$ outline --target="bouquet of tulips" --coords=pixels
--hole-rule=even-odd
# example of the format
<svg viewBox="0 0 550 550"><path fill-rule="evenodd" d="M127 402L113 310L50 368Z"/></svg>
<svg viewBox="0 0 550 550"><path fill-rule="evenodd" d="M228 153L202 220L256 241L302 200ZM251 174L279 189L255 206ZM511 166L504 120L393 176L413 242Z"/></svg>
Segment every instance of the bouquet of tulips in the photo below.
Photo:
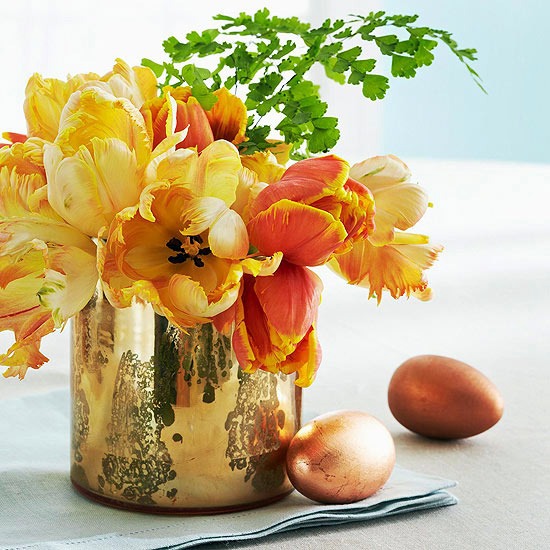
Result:
<svg viewBox="0 0 550 550"><path fill-rule="evenodd" d="M442 250L425 236L406 232L423 216L429 204L425 192L411 180L407 166L395 156L377 156L352 165L335 155L323 155L290 162L292 126L280 126L279 135L263 140L263 147L250 147L255 124L251 123L250 108L260 109L260 99L243 101L218 82L205 94L201 69L182 70L178 85L158 84L158 65L145 59L146 66L131 67L119 59L108 74L79 74L63 81L34 74L27 83L24 110L28 128L27 135L7 133L0 148L0 330L12 330L16 341L0 358L6 376L24 377L28 368L39 368L47 359L39 350L43 336L61 327L87 304L98 286L114 307L124 308L139 300L150 303L156 312L181 329L212 322L219 331L232 332L232 341L238 362L247 373L261 368L272 372L297 373L296 384L306 387L313 381L321 356L315 328L323 284L310 267L326 264L349 283L365 287L379 302L384 290L395 298L412 295L421 299L430 298L424 273ZM322 116L313 120L313 134L325 136L332 121ZM196 49L204 42L216 43L212 36L194 34ZM348 71L357 71L359 60L347 53ZM191 86L182 81L181 75L192 74ZM340 67L328 60L333 76Z"/></svg>

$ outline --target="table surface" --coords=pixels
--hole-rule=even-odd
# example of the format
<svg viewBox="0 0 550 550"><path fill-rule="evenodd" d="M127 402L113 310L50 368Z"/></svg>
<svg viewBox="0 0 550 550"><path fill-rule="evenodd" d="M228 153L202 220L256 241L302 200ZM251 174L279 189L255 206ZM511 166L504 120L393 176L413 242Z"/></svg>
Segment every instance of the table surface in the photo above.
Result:
<svg viewBox="0 0 550 550"><path fill-rule="evenodd" d="M435 298L429 303L385 297L378 307L365 290L349 286L324 269L318 270L326 284L318 323L324 359L316 382L304 392L305 419L335 409L361 409L384 421L395 439L398 463L404 467L457 480L460 486L452 490L461 501L457 506L359 524L304 530L274 536L260 541L207 546L211 548L304 548L457 549L550 548L550 469L550 388L548 371L550 366L550 293L547 287L550 273L550 217L548 213L550 165L418 160L409 162L415 179L428 190L434 206L417 228L445 246L445 253L428 274ZM506 403L503 419L488 432L466 440L444 442L425 439L410 433L393 419L387 404L387 387L393 371L408 357L421 354L436 354L459 358L485 373L500 390ZM42 348L52 360L39 371L28 372L26 380L0 379L0 400L68 386L69 330L47 337ZM5 349L11 338L4 332L0 336L0 349Z"/></svg>

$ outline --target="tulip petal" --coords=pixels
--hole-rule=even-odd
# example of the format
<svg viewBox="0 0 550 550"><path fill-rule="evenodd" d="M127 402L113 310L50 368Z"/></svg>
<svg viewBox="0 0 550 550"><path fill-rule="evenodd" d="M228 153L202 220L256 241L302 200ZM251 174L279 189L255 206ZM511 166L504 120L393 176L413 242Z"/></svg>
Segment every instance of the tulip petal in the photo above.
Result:
<svg viewBox="0 0 550 550"><path fill-rule="evenodd" d="M83 145L89 148L93 138L100 139L116 138L125 143L129 149L135 153L138 168L142 170L149 161L151 153L151 143L143 117L137 108L126 98L118 98L98 87L90 86L80 91L75 92L64 107L59 124L59 133L55 141L61 148L65 156L75 154L79 149Z"/></svg>
<svg viewBox="0 0 550 550"><path fill-rule="evenodd" d="M25 376L28 368L37 369L49 360L40 351L41 338L54 331L54 324L49 311L37 309L31 312L26 312L25 316L21 316L17 321L12 321L13 330L16 334L17 340L8 350L5 354L0 355L0 364L9 368L2 374L6 377L13 377L17 376L22 380Z"/></svg>
<svg viewBox="0 0 550 550"><path fill-rule="evenodd" d="M168 230L175 235L180 230L182 212L192 197L191 191L184 186L179 184L172 184L162 181L160 181L149 185L143 190L140 196L139 211L140 215L145 219L151 222L157 221Z"/></svg>
<svg viewBox="0 0 550 550"><path fill-rule="evenodd" d="M297 373L297 377L295 381L295 385L301 387L307 387L311 385L315 379L316 373L320 365L322 357L322 353L315 329L313 325L292 354L288 356L284 364L280 370L286 374Z"/></svg>
<svg viewBox="0 0 550 550"><path fill-rule="evenodd" d="M184 275L175 274L170 280L168 287L168 292L170 301L169 308L177 318L179 312L202 319L214 317L231 307L238 298L240 282L242 275L242 269L238 264L227 264L227 271L224 278L217 281L217 287L210 290L198 281Z"/></svg>
<svg viewBox="0 0 550 550"><path fill-rule="evenodd" d="M215 197L202 197L189 200L186 207L181 213L181 221L184 228L180 230L183 235L199 235L205 231L229 209L222 200Z"/></svg>
<svg viewBox="0 0 550 550"><path fill-rule="evenodd" d="M243 155L241 158L242 165L257 174L259 181L264 182L268 184L272 184L279 181L282 177L286 170L284 166L278 163L277 159L273 153L269 151L257 152L251 155Z"/></svg>
<svg viewBox="0 0 550 550"><path fill-rule="evenodd" d="M411 173L406 164L397 157L392 155L372 157L352 166L350 170L350 176L367 186L373 193L381 188L407 181L410 177Z"/></svg>
<svg viewBox="0 0 550 550"><path fill-rule="evenodd" d="M391 243L394 238L395 229L405 230L415 225L424 214L428 206L428 199L421 187L411 183L404 183L410 178L410 172L407 166L395 156L390 155L370 158L353 166L350 171L350 175L358 180L373 192L376 206L375 225L376 229L368 235L371 243L380 246Z"/></svg>
<svg viewBox="0 0 550 550"><path fill-rule="evenodd" d="M272 276L260 277L255 281L255 292L263 310L270 324L282 338L291 341L294 345L301 341L316 319L323 285L318 276L309 269L283 261L278 269Z"/></svg>
<svg viewBox="0 0 550 550"><path fill-rule="evenodd" d="M248 226L251 243L264 255L270 256L277 252L282 252L286 260L297 265L308 266L320 265L326 262L332 253L345 241L347 234L343 224L328 213L312 207L283 199L261 212L250 221Z"/></svg>
<svg viewBox="0 0 550 550"><path fill-rule="evenodd" d="M239 173L241 169L241 164L238 151L235 146L228 142L223 140L213 142L203 150L199 157L197 169L195 177L192 183L192 190L196 196L209 196L218 198L224 201L228 207L232 205L236 198L236 190L239 183Z"/></svg>
<svg viewBox="0 0 550 550"><path fill-rule="evenodd" d="M253 257L247 258L241 262L244 272L255 277L272 275L279 267L283 258L283 254L280 252L276 252L273 256L267 257Z"/></svg>
<svg viewBox="0 0 550 550"><path fill-rule="evenodd" d="M214 255L220 258L233 259L242 259L247 255L249 248L249 241L246 227L242 219L237 213L227 208L211 225L208 238L209 247Z"/></svg>
<svg viewBox="0 0 550 550"><path fill-rule="evenodd" d="M211 143L215 140L207 117L201 105L192 95L186 102L177 101L177 118L176 131L183 130L188 127L188 133L186 137L178 147L182 148L193 147L197 147L198 152L200 152Z"/></svg>
<svg viewBox="0 0 550 550"><path fill-rule="evenodd" d="M383 289L388 290L393 298L425 291L428 285L423 276L423 270L432 266L438 255L442 250L442 246L426 244L427 238L421 235L408 235L400 237L406 244L394 243L379 247L374 246L366 240L362 240L355 243L352 250L348 253L336 256L329 262L328 266L345 279L351 284L369 288L369 297L375 296L380 303Z"/></svg>
<svg viewBox="0 0 550 550"><path fill-rule="evenodd" d="M251 215L254 216L266 209L271 205L283 199L310 204L343 188L348 178L349 166L346 161L334 155L309 159L298 162L287 169L280 181L265 188L258 196L251 207Z"/></svg>
<svg viewBox="0 0 550 550"><path fill-rule="evenodd" d="M218 100L206 114L215 140L223 139L231 142L234 144L239 144L245 140L245 134L248 120L246 107L242 101L236 96L232 94L225 88L221 88L214 92Z"/></svg>
<svg viewBox="0 0 550 550"><path fill-rule="evenodd" d="M394 240L395 228L402 230L408 229L417 223L422 217L428 207L428 197L422 188L415 184L406 184L402 183L379 188L375 193L376 214L374 219L375 229L369 236L370 242L378 246L390 243Z"/></svg>
<svg viewBox="0 0 550 550"><path fill-rule="evenodd" d="M126 62L121 59L117 58L112 71L100 79L107 83L112 94L116 97L123 97L128 99L139 109L146 101L156 97L157 80L152 70L147 67L137 67L131 68Z"/></svg>
<svg viewBox="0 0 550 550"><path fill-rule="evenodd" d="M112 216L125 207L137 203L141 189L135 153L121 140L112 138L102 140L93 138L91 143L93 148L93 165L95 169L101 206Z"/></svg>
<svg viewBox="0 0 550 550"><path fill-rule="evenodd" d="M0 254L5 255L14 255L20 258L30 250L34 248L47 248L47 243L53 247L66 246L75 246L93 255L95 254L95 245L93 241L77 230L64 222L37 215L19 218L11 218L6 221L0 221Z"/></svg>
<svg viewBox="0 0 550 550"><path fill-rule="evenodd" d="M74 92L87 81L100 77L96 74L80 75L71 78L66 82L56 79L48 78L44 79L40 74L34 74L28 81L25 92L24 110L29 136L39 137L49 141L54 141L57 135L62 111L70 96Z"/></svg>
<svg viewBox="0 0 550 550"><path fill-rule="evenodd" d="M243 278L242 296L236 305L236 323L232 340L232 344L239 364L245 372L253 372L259 368L276 369L276 365L285 359L286 354L279 349L278 342L272 340L278 336L268 325L268 321L254 290L255 279L246 274Z"/></svg>
<svg viewBox="0 0 550 550"><path fill-rule="evenodd" d="M28 368L39 368L47 359L39 350L41 338L54 330L54 325L50 311L46 310L39 302L37 295L43 281L41 274L44 268L44 259L42 251L36 249L17 261L18 266L17 270L10 269L10 260L5 256L1 257L0 268L0 279L3 283L0 289L0 331L11 330L15 337L15 342L5 354L0 355L0 364L9 367L3 376L18 376L23 379Z"/></svg>
<svg viewBox="0 0 550 550"><path fill-rule="evenodd" d="M173 136L162 141L153 152L152 158L146 169L144 179L146 184L153 184L159 181L184 184L194 181L198 163L198 157L196 152L190 149L178 149L174 151L168 150L160 153L161 148L168 140L172 140Z"/></svg>
<svg viewBox="0 0 550 550"><path fill-rule="evenodd" d="M267 184L259 181L257 174L248 168L242 167L239 173L239 182L236 191L236 197L235 201L232 205L232 209L239 213L245 222L246 224L250 219L250 207L253 202L261 191L267 186Z"/></svg>
<svg viewBox="0 0 550 550"><path fill-rule="evenodd" d="M232 341L238 362L245 372L253 372L259 369L275 372L299 372L299 384L306 385L312 380L320 359L320 349L316 343L315 332L308 326L302 338L297 335L293 338L279 332L271 322L270 314L275 314L274 318L277 325L284 326L283 330L293 330L288 323L284 323L279 313L273 311L271 304L262 303L264 297L257 288L259 282L277 277L277 271L274 276L256 279L249 275L243 277L240 299L235 303L235 328ZM282 276L280 282L280 291L275 291L280 298L279 307L283 312L300 302L300 296L292 298L293 290L287 287L285 292L281 289L291 278L302 279L302 288L315 287L310 294L316 295L319 289L315 276L311 277L309 270L289 265L289 270L296 272L294 277ZM300 321L298 313L293 324L302 333L304 321ZM318 301L312 299L312 306L315 317ZM299 293L303 297L303 293Z"/></svg>
<svg viewBox="0 0 550 550"><path fill-rule="evenodd" d="M80 249L73 247L64 247L50 250L47 256L45 275L43 283L37 294L41 305L50 311L56 328L62 327L68 319L84 308L93 295L97 285L98 277L96 266L96 258Z"/></svg>
<svg viewBox="0 0 550 550"><path fill-rule="evenodd" d="M217 315L213 317L212 322L217 331L224 334L228 336L232 334L232 329L236 320L236 316L237 300L234 304L224 311Z"/></svg>
<svg viewBox="0 0 550 550"><path fill-rule="evenodd" d="M89 152L85 149L81 150L81 155L63 158L61 150L57 145L46 146L44 159L49 182L48 187L48 200L57 213L65 220L87 235L96 236L100 228L107 225L110 221L102 210L98 189L98 184Z"/></svg>

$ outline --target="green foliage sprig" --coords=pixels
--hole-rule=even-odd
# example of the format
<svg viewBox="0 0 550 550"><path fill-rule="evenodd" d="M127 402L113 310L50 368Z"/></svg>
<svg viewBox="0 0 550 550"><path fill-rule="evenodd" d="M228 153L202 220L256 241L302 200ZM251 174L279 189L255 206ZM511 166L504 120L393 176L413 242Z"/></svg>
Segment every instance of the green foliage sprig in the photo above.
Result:
<svg viewBox="0 0 550 550"><path fill-rule="evenodd" d="M220 22L219 28L187 33L185 43L171 36L162 45L172 61L160 63L144 58L142 63L152 69L159 79L164 75L162 86L191 85L193 94L207 111L218 100L212 92L224 86L244 99L249 115L247 131L248 140L239 146L242 154L251 154L274 146L268 139L273 129L277 130L285 141L293 144L292 158L299 159L332 149L339 140L338 118L327 115L328 104L321 99L318 85L306 77L314 65L322 65L327 77L339 83L361 86L363 95L370 100L382 99L389 88L389 77L376 71L377 61L369 52L375 49L391 59L391 76L413 78L419 68L430 65L434 58L433 50L441 43L445 44L465 66L479 87L483 90L479 76L469 63L476 59L476 49L461 49L449 32L415 25L418 15L387 15L384 11L372 12L365 16L353 15L347 19L325 20L321 26L314 28L295 17L283 18L272 16L266 8L251 16L243 13L236 17L218 15L213 18ZM217 67L209 69L197 66L196 59L216 56ZM265 123L265 116L275 113L277 121L273 126Z"/></svg>

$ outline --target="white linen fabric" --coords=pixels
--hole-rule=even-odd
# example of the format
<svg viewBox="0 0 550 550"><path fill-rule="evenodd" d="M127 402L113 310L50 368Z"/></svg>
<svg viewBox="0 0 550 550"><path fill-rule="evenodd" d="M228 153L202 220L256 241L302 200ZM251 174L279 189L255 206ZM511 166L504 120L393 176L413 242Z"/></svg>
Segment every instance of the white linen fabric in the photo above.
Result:
<svg viewBox="0 0 550 550"><path fill-rule="evenodd" d="M0 418L10 420L0 424L0 550L57 550L77 547L98 550L154 550L164 548L186 548L209 542L253 539L279 532L314 526L347 523L454 504L457 498L443 489L453 486L454 482L397 468L384 488L371 497L360 502L346 505L320 505L296 493L275 504L260 509L214 516L179 517L173 516L157 516L112 509L88 500L77 493L70 485L68 468L69 446L69 402L67 390L56 390L42 395L0 401Z"/></svg>

